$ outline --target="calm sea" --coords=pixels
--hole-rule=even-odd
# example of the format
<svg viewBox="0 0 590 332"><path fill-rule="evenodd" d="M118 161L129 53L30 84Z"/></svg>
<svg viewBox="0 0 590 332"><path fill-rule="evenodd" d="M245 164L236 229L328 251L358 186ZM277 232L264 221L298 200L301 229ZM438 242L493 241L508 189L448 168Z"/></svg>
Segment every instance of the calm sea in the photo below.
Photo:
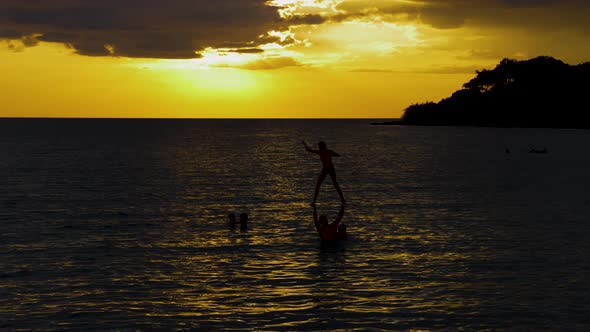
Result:
<svg viewBox="0 0 590 332"><path fill-rule="evenodd" d="M368 120L2 120L0 127L0 330L150 331L155 330L230 331L294 331L523 330L586 331L590 329L590 130L372 126ZM320 164L317 157L304 151L301 139L313 144L322 139L343 157L334 159L339 180L348 202L343 220L348 226L350 241L334 245L321 245L312 223L311 199ZM338 211L338 197L328 178L322 187L317 210L333 219ZM226 224L228 213L249 213L250 231L230 231ZM529 153L530 148L547 149L548 153Z"/></svg>

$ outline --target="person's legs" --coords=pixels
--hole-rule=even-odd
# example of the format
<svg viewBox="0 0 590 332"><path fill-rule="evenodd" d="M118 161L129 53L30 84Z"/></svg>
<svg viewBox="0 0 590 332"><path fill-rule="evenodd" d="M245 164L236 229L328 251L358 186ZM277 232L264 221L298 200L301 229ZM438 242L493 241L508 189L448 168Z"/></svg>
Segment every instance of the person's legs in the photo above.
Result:
<svg viewBox="0 0 590 332"><path fill-rule="evenodd" d="M340 197L341 201L344 204L346 202L344 198L343 193L337 181L335 171L334 171L330 173L330 176L333 184Z"/></svg>
<svg viewBox="0 0 590 332"><path fill-rule="evenodd" d="M316 203L319 193L320 187L326 176L326 172L322 171L319 176L317 180L312 205Z"/></svg>

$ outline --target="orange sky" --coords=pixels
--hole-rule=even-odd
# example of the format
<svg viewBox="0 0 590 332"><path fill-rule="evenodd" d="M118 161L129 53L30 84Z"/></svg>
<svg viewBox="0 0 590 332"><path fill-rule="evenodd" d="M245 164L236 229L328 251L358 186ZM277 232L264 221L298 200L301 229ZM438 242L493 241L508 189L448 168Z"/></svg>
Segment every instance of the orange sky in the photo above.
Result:
<svg viewBox="0 0 590 332"><path fill-rule="evenodd" d="M504 57L522 59L546 54L572 64L590 61L589 24L585 18L590 4L576 0L536 4L532 1L492 1L327 0L321 1L301 0L249 1L230 1L196 5L189 0L172 0L180 10L164 9L154 1L147 1L140 12L133 7L134 1L103 0L100 8L91 7L88 0L57 0L48 4L33 2L24 5L15 0L6 0L0 7L0 30L0 86L3 103L1 117L128 117L239 118L248 117L294 118L396 118L411 103L441 100L474 76L476 69L491 68Z"/></svg>

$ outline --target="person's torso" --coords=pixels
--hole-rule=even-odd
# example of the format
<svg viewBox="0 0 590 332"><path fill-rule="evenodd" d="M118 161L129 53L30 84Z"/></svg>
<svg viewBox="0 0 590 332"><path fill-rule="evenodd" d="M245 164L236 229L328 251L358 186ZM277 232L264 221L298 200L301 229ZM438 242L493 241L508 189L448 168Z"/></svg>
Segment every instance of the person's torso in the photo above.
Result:
<svg viewBox="0 0 590 332"><path fill-rule="evenodd" d="M322 165L324 168L329 168L334 167L332 159L332 151L327 149L325 150L320 150L319 154L321 159Z"/></svg>
<svg viewBox="0 0 590 332"><path fill-rule="evenodd" d="M334 225L328 225L321 228L321 239L327 241L334 241L338 239L337 227Z"/></svg>

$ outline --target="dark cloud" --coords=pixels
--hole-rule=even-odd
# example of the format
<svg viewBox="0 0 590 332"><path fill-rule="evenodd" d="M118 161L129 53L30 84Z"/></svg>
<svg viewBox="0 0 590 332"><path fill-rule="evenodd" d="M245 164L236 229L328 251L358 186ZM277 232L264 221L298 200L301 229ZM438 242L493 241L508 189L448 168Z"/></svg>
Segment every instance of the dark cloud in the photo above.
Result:
<svg viewBox="0 0 590 332"><path fill-rule="evenodd" d="M27 48L36 46L39 42L36 35L22 35L15 31L5 30L0 30L0 41L5 40L8 42L6 44L7 48L16 52L21 52Z"/></svg>
<svg viewBox="0 0 590 332"><path fill-rule="evenodd" d="M326 18L320 15L314 14L311 14L307 15L300 15L294 16L288 19L288 23L292 25L315 25L323 23L326 21Z"/></svg>
<svg viewBox="0 0 590 332"><path fill-rule="evenodd" d="M354 0L345 0L337 7L346 14L336 16L332 19L342 20L373 15L378 15L387 20L396 21L404 20L409 21L419 21L439 29L449 29L467 26L487 26L541 30L563 29L578 30L585 33L589 31L590 22L587 18L590 13L590 2L586 0L435 0L410 2L406 1L386 0L358 1Z"/></svg>
<svg viewBox="0 0 590 332"><path fill-rule="evenodd" d="M207 47L218 47L244 49L248 52L254 52L261 43L268 42L270 37L258 38L269 31L285 29L290 24L304 24L321 22L321 18L313 16L297 18L297 22L288 22L280 18L276 7L266 6L266 0L86 0L0 0L0 39L18 39L39 34L35 41L59 42L71 46L80 54L93 56L110 55L114 49L114 55L134 57L171 58L194 58L199 56L195 53ZM36 44L31 40L26 40L27 45Z"/></svg>
<svg viewBox="0 0 590 332"><path fill-rule="evenodd" d="M586 0L439 0L417 1L383 0L343 0L337 7L344 12L336 16L306 15L296 15L288 19L282 19L278 13L278 8L267 5L267 0L21 0L0 0L0 39L7 39L20 46L12 49L35 46L40 41L63 43L83 55L96 56L116 55L120 56L158 58L199 58L198 52L208 47L229 49L244 53L257 53L263 43L275 42L284 45L296 42L290 37L283 39L267 35L268 31L285 29L293 25L317 25L329 21L339 21L375 15L392 22L409 21L418 21L439 29L449 29L470 26L531 30L540 35L565 30L578 32L586 35L590 34L590 2Z"/></svg>
<svg viewBox="0 0 590 332"><path fill-rule="evenodd" d="M227 50L226 52L240 53L249 54L263 53L265 51L259 48L243 48L241 49L235 49Z"/></svg>

